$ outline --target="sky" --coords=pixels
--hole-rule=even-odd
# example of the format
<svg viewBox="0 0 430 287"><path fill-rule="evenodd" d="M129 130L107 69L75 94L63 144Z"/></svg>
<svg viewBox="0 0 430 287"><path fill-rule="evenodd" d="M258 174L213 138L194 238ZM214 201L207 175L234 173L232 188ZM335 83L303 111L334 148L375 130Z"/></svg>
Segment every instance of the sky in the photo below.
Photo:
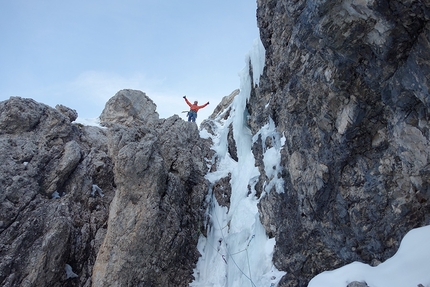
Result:
<svg viewBox="0 0 430 287"><path fill-rule="evenodd" d="M239 74L245 66L246 55L259 35L256 20L256 0L221 0L217 1L197 0L178 1L174 0L80 0L68 1L46 0L33 1L25 0L5 0L0 2L0 83L0 102L14 96L30 98L53 107L57 104L62 104L76 110L80 118L95 118L100 115L108 99L121 89L135 89L143 91L155 102L160 117L166 118L176 113L185 118L183 111L189 110L182 97L186 95L191 101L198 100L200 104L210 102L209 106L199 111L198 122L210 115L222 98L240 86Z"/></svg>

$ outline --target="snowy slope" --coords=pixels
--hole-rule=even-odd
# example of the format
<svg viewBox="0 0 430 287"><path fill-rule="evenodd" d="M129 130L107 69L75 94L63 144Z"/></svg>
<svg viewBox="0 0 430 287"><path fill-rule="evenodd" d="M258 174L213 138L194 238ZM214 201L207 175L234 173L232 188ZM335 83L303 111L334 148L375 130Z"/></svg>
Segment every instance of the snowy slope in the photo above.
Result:
<svg viewBox="0 0 430 287"><path fill-rule="evenodd" d="M426 226L420 228L414 229L407 233L402 241L399 249L393 257L375 267L372 267L363 263L355 262L333 271L324 272L312 279L308 286L311 287L346 287L348 283L355 281L366 282L368 286L375 287L414 287L420 284L426 287L430 286L430 226Z"/></svg>

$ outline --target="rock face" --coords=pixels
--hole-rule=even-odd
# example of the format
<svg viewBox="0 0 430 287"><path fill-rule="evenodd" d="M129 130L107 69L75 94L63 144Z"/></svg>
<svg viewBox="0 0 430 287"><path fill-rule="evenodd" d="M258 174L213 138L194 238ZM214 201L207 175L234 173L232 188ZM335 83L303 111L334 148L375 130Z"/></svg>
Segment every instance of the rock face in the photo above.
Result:
<svg viewBox="0 0 430 287"><path fill-rule="evenodd" d="M151 116L148 126L147 117L125 111L128 120L119 124L117 119L102 122L109 127L109 147L110 155L114 160L117 190L110 208L107 235L101 247L94 267L93 286L186 286L193 279L192 272L199 254L196 248L199 232L203 229L204 199L208 189L208 184L204 178L207 168L204 158L209 151L201 139L196 125L182 120L176 115L166 120L156 120ZM143 93L135 91L122 91L108 102L102 115L106 115L110 111L117 107L117 101L124 103L123 97L142 98L131 110L145 109L145 115L155 115L155 105Z"/></svg>
<svg viewBox="0 0 430 287"><path fill-rule="evenodd" d="M199 234L203 230L204 198L208 188L204 175L207 169L205 157L208 152L207 142L199 139L199 133L195 124L186 122L175 116L165 120L159 120L153 103L142 91L122 90L109 101L101 117L102 122L107 128L89 127L71 123L78 116L75 111L61 105L54 109L29 99L14 97L0 103L0 175L0 285L5 286L187 286L192 279L193 268L198 256L196 247Z"/></svg>
<svg viewBox="0 0 430 287"><path fill-rule="evenodd" d="M0 104L0 159L2 163L0 167L0 256L0 285L5 286L90 286L90 277L98 248L105 234L109 203L113 197L114 187L113 165L107 154L107 138L104 130L92 127L81 127L70 123L70 114L73 118L73 110L63 107L57 110L29 99L14 97ZM92 194L92 186L98 186L104 193ZM67 265L70 270L68 274L64 271Z"/></svg>
<svg viewBox="0 0 430 287"><path fill-rule="evenodd" d="M261 217L268 233L276 237L275 264L277 268L288 272L279 286L306 286L310 278L323 271L332 269L356 260L372 264L385 260L394 254L404 234L412 228L430 224L429 114L430 102L430 48L430 1L301 1L258 0L257 16L262 42L266 49L266 65L258 87L255 87L248 104L249 123L254 135L272 118L279 133L286 138L282 152L283 178L285 182L285 193L272 192L260 201ZM255 146L253 152L259 159L265 151Z"/></svg>

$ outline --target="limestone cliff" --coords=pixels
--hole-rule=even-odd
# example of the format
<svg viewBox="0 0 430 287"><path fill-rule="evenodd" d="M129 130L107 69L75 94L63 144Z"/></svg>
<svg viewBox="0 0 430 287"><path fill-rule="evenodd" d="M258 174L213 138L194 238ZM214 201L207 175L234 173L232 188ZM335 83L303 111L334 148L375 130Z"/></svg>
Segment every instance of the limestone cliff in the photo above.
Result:
<svg viewBox="0 0 430 287"><path fill-rule="evenodd" d="M264 72L248 103L249 123L254 135L272 118L279 133L286 138L282 152L283 178L285 182L285 193L272 192L260 201L261 218L269 235L276 237L277 244L274 259L277 268L288 272L279 286L306 286L310 278L323 271L335 268L355 260L375 264L393 255L405 233L413 228L430 223L429 114L430 97L429 92L430 50L429 1L378 1L340 0L328 1L305 0L293 1L258 0L257 18L262 41L266 50L266 64ZM265 151L262 146L270 146L270 138L260 138L253 148L256 159L261 158ZM260 186L268 179L261 167Z"/></svg>
<svg viewBox="0 0 430 287"><path fill-rule="evenodd" d="M199 133L195 124L186 122L175 116L168 119L159 119L155 110L156 105L141 91L124 90L117 93L107 104L100 118L105 128L84 126L72 123L77 117L77 112L61 105L54 109L30 99L14 97L0 103L0 207L0 286L187 286L192 279L192 272L199 253L196 248L198 236L203 230L204 199L208 188L204 176L207 168L205 158L209 150L204 140L199 140Z"/></svg>
<svg viewBox="0 0 430 287"><path fill-rule="evenodd" d="M76 111L60 106L55 109L28 99L13 97L8 100L0 103L0 179L0 267L0 285L5 286L91 286L89 280L98 248L105 235L109 204L112 199L115 187L112 162L108 155L106 130L93 127L83 127L71 124L76 118Z"/></svg>

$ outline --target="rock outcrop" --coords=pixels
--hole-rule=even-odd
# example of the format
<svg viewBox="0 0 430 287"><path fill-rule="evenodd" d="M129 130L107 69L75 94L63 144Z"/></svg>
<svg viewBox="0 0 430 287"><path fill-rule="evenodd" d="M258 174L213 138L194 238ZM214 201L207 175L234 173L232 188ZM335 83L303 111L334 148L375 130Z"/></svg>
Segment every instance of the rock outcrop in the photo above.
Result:
<svg viewBox="0 0 430 287"><path fill-rule="evenodd" d="M207 142L200 140L196 124L186 122L175 116L168 119L159 119L153 102L142 92L130 90L122 90L107 103L101 117L104 128L70 123L77 118L77 112L63 106L52 108L29 99L14 97L0 103L0 175L0 285L5 286L187 286L192 279L192 272L198 256L196 247L199 234L203 231L204 198L208 188L204 175L207 168L205 157L209 151Z"/></svg>
<svg viewBox="0 0 430 287"><path fill-rule="evenodd" d="M266 65L258 86L254 88L248 103L249 123L254 135L272 118L279 134L285 137L285 143L281 152L285 193L272 192L260 201L261 218L269 234L276 237L274 260L276 267L287 272L279 286L306 286L308 281L320 272L338 267L356 260L372 264L377 264L393 255L406 232L415 227L430 224L429 114L430 44L430 1L287 1L259 0L257 15L261 38L266 50ZM257 159L266 151L254 144L254 153ZM264 143L268 139L262 138L258 141Z"/></svg>
<svg viewBox="0 0 430 287"><path fill-rule="evenodd" d="M186 286L193 279L192 272L199 255L196 248L198 238L204 227L203 216L205 211L204 200L209 186L204 177L208 168L204 159L209 151L201 139L196 124L182 120L176 115L166 120L155 119L155 104L141 92L126 90L120 92L108 102L102 114L102 124L108 126L109 150L115 166L114 170L117 189L110 208L107 235L101 247L94 267L93 286ZM126 121L120 121L114 116L118 111ZM140 103L128 105L130 101ZM134 113L141 110L145 113Z"/></svg>
<svg viewBox="0 0 430 287"><path fill-rule="evenodd" d="M114 193L114 179L112 162L107 155L107 136L103 129L91 127L81 127L70 122L73 118L74 111L62 106L57 110L29 99L13 97L9 100L0 103L0 166L0 258L0 285L5 286L90 286L90 278L97 251L105 234L109 205ZM93 185L101 189L102 193L92 193Z"/></svg>

